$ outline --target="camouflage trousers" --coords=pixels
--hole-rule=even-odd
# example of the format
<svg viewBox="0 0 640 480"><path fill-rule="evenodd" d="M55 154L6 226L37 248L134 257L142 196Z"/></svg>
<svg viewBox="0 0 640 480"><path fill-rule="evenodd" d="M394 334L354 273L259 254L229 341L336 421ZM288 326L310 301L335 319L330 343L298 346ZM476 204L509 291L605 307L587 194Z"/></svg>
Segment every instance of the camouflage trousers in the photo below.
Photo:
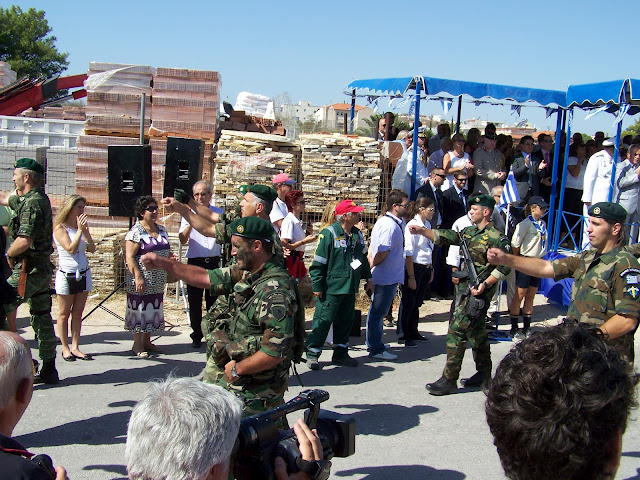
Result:
<svg viewBox="0 0 640 480"><path fill-rule="evenodd" d="M456 309L450 322L446 339L446 345L447 359L443 374L446 379L456 381L459 377L460 371L466 348L467 341L470 343L478 372L491 373L492 366L489 341L485 325L485 315L490 303L486 300L483 314L476 321L465 315L465 310L467 297L463 297Z"/></svg>
<svg viewBox="0 0 640 480"><path fill-rule="evenodd" d="M18 308L22 303L27 302L30 310L30 322L38 340L39 352L39 358L43 361L55 360L57 339L54 332L51 310L52 304L50 289L53 270L53 265L49 263L32 267L28 273L24 298L19 297L5 307L7 314ZM20 263L14 267L11 277L7 281L12 286L17 288L20 272Z"/></svg>

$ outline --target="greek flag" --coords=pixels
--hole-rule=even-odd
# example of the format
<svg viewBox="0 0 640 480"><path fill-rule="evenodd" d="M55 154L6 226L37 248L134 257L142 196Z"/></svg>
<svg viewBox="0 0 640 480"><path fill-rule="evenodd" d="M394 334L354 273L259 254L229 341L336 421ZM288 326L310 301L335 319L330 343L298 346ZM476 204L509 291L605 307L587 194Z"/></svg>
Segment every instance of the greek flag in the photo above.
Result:
<svg viewBox="0 0 640 480"><path fill-rule="evenodd" d="M509 204L513 203L520 200L513 171L510 171L508 176L498 205L500 208L505 207Z"/></svg>

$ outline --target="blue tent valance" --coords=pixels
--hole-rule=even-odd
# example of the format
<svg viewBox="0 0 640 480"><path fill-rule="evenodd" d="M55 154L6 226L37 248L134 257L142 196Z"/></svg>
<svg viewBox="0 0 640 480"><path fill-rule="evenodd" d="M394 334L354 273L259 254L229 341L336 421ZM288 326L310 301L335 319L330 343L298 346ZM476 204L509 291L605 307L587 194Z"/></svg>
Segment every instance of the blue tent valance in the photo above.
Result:
<svg viewBox="0 0 640 480"><path fill-rule="evenodd" d="M578 107L584 109L596 108L608 104L607 112L614 113L618 110L621 104L628 104L630 107L626 114L633 115L640 111L640 80L634 79L624 79L597 83L578 85L569 85L567 92L567 105L571 107Z"/></svg>
<svg viewBox="0 0 640 480"><path fill-rule="evenodd" d="M415 90L417 82L421 83L421 92L427 96L448 95L452 97L457 97L461 95L467 95L475 99L489 98L522 103L533 101L543 106L553 105L564 106L566 101L566 93L561 91L527 88L522 87L434 78L421 76L409 77L356 80L345 87L344 94L352 95L356 89L356 96L400 96L405 94L410 90Z"/></svg>

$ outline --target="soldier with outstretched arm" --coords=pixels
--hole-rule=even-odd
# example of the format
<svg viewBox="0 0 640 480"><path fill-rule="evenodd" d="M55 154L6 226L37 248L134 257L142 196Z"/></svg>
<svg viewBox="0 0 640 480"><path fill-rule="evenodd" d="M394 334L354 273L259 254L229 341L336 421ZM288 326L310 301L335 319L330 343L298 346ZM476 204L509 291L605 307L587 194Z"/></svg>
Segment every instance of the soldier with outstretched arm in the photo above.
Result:
<svg viewBox="0 0 640 480"><path fill-rule="evenodd" d="M633 363L634 355L633 333L637 330L640 307L640 265L635 257L625 249L625 234L624 229L627 213L622 206L611 202L601 202L593 205L588 209L589 223L587 230L592 248L575 256L549 261L541 259L511 255L497 249L489 249L488 258L493 265L505 265L527 274L559 280L570 277L574 278L570 304L567 314L567 318L599 329L609 340L618 345L629 362Z"/></svg>
<svg viewBox="0 0 640 480"><path fill-rule="evenodd" d="M163 269L195 287L210 289L213 294L230 293L232 302L235 307L230 317L219 323L212 333L212 353L207 363L203 380L208 383L216 383L233 392L245 402L245 415L251 415L271 409L283 403L283 395L288 386L289 368L296 346L302 351L304 343L304 309L296 282L280 264L275 261L272 246L273 226L267 219L254 217L245 217L230 223L232 253L237 259L236 266L209 270L193 265L187 265L151 253L143 256L142 261L148 268Z"/></svg>
<svg viewBox="0 0 640 480"><path fill-rule="evenodd" d="M459 232L447 229L433 230L413 224L408 227L411 234L421 234L438 245L460 245L462 238L467 243L472 262L478 277L478 286L470 285L469 276L460 279L459 291L470 292L463 296L453 315L446 338L447 361L441 378L435 382L425 385L432 395L444 395L456 393L458 379L466 347L467 341L471 344L476 365L477 373L462 382L465 387L478 387L490 379L492 367L489 342L484 320L492 297L496 289L497 282L501 280L509 273L510 269L505 267L494 267L487 261L487 250L492 246L507 252L511 251L508 239L489 221L496 201L489 195L477 194L469 197L468 201L470 218L473 224Z"/></svg>

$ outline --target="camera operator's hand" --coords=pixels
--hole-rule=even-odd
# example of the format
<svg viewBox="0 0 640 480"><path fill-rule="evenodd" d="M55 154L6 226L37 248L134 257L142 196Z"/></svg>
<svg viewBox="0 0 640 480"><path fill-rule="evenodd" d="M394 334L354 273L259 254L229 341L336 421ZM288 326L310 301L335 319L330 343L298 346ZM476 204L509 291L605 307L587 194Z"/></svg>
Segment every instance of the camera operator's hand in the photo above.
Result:
<svg viewBox="0 0 640 480"><path fill-rule="evenodd" d="M308 461L323 460L323 449L316 430L311 430L301 418L296 423L293 428L297 438L302 459ZM309 480L309 475L303 472L298 472L290 475L287 473L285 460L278 456L275 460L275 474L276 480Z"/></svg>
<svg viewBox="0 0 640 480"><path fill-rule="evenodd" d="M56 476L56 480L69 480L67 473L64 467L58 466L55 467Z"/></svg>

